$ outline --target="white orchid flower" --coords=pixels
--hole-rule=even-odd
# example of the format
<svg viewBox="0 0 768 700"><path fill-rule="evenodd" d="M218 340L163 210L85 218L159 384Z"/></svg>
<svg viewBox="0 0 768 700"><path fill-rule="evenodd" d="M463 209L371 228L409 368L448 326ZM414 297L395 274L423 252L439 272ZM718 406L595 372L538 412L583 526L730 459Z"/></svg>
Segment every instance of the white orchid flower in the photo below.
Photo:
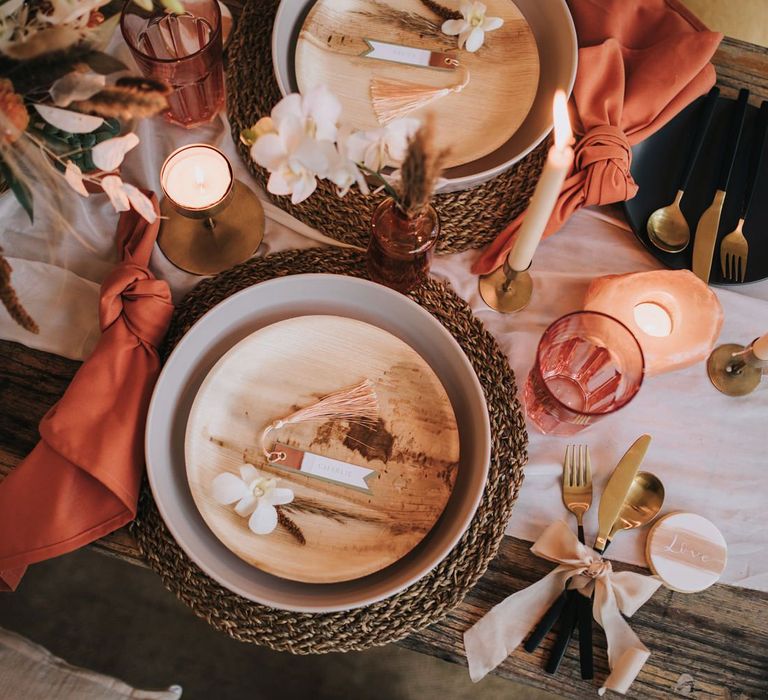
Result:
<svg viewBox="0 0 768 700"><path fill-rule="evenodd" d="M443 33L452 36L458 35L458 48L465 48L469 52L475 52L483 45L485 38L485 33L500 28L503 24L503 19L498 17L486 17L487 6L483 3L475 0L471 2L462 2L459 9L462 15L462 19L448 20L444 22L441 29Z"/></svg>
<svg viewBox="0 0 768 700"><path fill-rule="evenodd" d="M284 121L298 119L306 135L311 138L322 141L334 141L337 135L338 123L342 110L341 104L336 96L324 85L319 85L303 95L294 93L283 98L271 111L271 117L279 132Z"/></svg>
<svg viewBox="0 0 768 700"><path fill-rule="evenodd" d="M325 178L329 165L330 142L317 141L306 134L302 119L294 114L287 114L278 118L272 117L275 131L260 135L251 148L251 157L259 165L268 169L270 174L267 186L268 191L277 195L290 195L293 205L302 202L314 192L317 186L317 177Z"/></svg>
<svg viewBox="0 0 768 700"><path fill-rule="evenodd" d="M351 134L347 141L348 157L354 161L362 164L371 171L377 172L386 167L398 167L404 159L406 154L409 140L418 129L421 121L411 118L402 118L393 121L381 128L368 131L359 131Z"/></svg>
<svg viewBox="0 0 768 700"><path fill-rule="evenodd" d="M367 196L370 191L364 175L355 161L350 158L348 144L352 132L347 128L343 128L338 132L337 143L337 149L333 149L328 171L327 178L337 186L337 193L339 197L344 197L355 183L361 192Z"/></svg>
<svg viewBox="0 0 768 700"><path fill-rule="evenodd" d="M229 505L236 503L234 512L243 517L249 517L248 525L250 530L256 534L263 535L271 533L277 526L278 518L275 506L290 503L294 497L293 490L286 488L279 488L275 478L261 474L256 468L249 464L243 464L239 469L240 477L228 472L220 474L212 481L212 496L221 505Z"/></svg>

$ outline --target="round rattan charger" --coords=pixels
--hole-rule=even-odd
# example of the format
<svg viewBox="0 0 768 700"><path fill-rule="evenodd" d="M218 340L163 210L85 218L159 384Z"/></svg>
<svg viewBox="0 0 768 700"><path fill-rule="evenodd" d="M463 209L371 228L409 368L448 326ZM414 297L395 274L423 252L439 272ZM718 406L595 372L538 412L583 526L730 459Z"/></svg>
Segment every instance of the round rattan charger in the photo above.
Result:
<svg viewBox="0 0 768 700"><path fill-rule="evenodd" d="M460 602L485 571L497 551L523 478L527 441L524 418L516 397L515 377L497 343L473 315L469 307L442 283L432 280L410 296L431 313L453 334L472 364L485 393L491 423L492 455L486 487L477 511L467 531L446 558L427 575L398 594L380 602L346 612L326 613L297 613L273 609L242 598L213 581L189 559L170 534L158 512L148 487L144 486L133 531L143 555L171 591L200 617L235 639L299 654L359 650L396 641L439 620ZM292 251L254 259L202 283L191 292L177 308L163 349L164 358L201 315L230 295L256 283L284 275L317 272L364 276L364 256L352 250L318 248L305 251Z"/></svg>
<svg viewBox="0 0 768 700"><path fill-rule="evenodd" d="M234 140L244 163L262 187L266 191L266 171L252 163L248 148L239 139L240 131L251 126L261 117L268 115L281 96L273 71L271 52L271 31L279 0L246 0L228 52L227 86L228 96L228 113ZM489 181L467 190L436 195L434 202L442 221L441 237L437 247L438 252L447 253L481 247L492 241L507 224L526 208L546 157L547 140L510 169ZM321 180L315 193L301 204L292 205L289 198L269 195L273 202L301 221L340 241L365 246L369 235L371 214L382 195L376 197L363 195L354 188L343 198L338 198L334 185Z"/></svg>

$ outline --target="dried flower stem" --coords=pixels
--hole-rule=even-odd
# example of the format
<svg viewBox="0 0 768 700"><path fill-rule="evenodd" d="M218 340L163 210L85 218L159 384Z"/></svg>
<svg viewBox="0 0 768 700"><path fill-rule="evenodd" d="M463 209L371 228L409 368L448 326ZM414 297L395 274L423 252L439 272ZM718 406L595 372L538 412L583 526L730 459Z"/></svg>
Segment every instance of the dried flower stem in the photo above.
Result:
<svg viewBox="0 0 768 700"><path fill-rule="evenodd" d="M306 545L306 540L304 534L296 522L287 515L282 507L278 506L276 508L277 512L278 524L288 531L301 545Z"/></svg>
<svg viewBox="0 0 768 700"><path fill-rule="evenodd" d="M398 10L382 2L376 2L371 3L376 7L376 12L364 11L357 12L362 16L373 20L390 22L407 31L451 44L455 43L453 38L442 33L440 25L417 13Z"/></svg>
<svg viewBox="0 0 768 700"><path fill-rule="evenodd" d="M433 0L421 0L421 3L439 17L444 20L453 20L462 19L463 15L459 11L448 8Z"/></svg>
<svg viewBox="0 0 768 700"><path fill-rule="evenodd" d="M31 333L39 334L39 327L28 313L20 302L11 281L12 268L3 255L0 252L0 300L13 320L20 326Z"/></svg>
<svg viewBox="0 0 768 700"><path fill-rule="evenodd" d="M433 143L434 123L432 118L428 117L424 124L414 136L409 143L406 155L401 168L400 193L398 203L402 211L409 217L416 217L423 213L429 205L438 181L442 173L444 163L448 154L447 150L435 150Z"/></svg>

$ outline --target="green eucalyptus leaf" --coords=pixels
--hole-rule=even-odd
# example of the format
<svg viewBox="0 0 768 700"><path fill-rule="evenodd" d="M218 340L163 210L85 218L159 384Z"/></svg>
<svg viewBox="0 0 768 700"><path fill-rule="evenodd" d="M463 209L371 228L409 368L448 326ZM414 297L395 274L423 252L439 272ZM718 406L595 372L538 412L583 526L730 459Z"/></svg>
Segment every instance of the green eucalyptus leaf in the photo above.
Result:
<svg viewBox="0 0 768 700"><path fill-rule="evenodd" d="M91 51L83 57L83 61L94 71L101 74L106 75L117 72L127 70L127 66L117 59L110 55L99 51Z"/></svg>
<svg viewBox="0 0 768 700"><path fill-rule="evenodd" d="M0 158L0 174L15 196L18 201L28 214L31 222L33 221L33 199L32 194L28 187L20 180L16 176L12 169Z"/></svg>

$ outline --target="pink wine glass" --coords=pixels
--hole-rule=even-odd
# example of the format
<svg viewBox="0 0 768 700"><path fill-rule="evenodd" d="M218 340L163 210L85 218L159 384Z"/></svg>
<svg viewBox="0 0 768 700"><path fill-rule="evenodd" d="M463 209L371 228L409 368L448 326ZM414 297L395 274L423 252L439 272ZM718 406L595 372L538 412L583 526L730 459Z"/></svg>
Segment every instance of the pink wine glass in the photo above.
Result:
<svg viewBox="0 0 768 700"><path fill-rule="evenodd" d="M529 419L545 434L572 435L628 404L637 393L642 383L644 374L644 357L638 341L627 327L618 320L599 312L583 311L569 314L552 323L545 331L539 343L535 363L528 376L524 392L524 402Z"/></svg>
<svg viewBox="0 0 768 700"><path fill-rule="evenodd" d="M224 86L221 13L217 0L184 0L185 13L179 14L167 13L160 8L149 13L129 0L124 7L121 19L122 34L139 68L145 77L161 80L171 86L172 91L168 98L169 108L164 115L167 120L187 128L191 128L211 121L223 107L225 99Z"/></svg>

